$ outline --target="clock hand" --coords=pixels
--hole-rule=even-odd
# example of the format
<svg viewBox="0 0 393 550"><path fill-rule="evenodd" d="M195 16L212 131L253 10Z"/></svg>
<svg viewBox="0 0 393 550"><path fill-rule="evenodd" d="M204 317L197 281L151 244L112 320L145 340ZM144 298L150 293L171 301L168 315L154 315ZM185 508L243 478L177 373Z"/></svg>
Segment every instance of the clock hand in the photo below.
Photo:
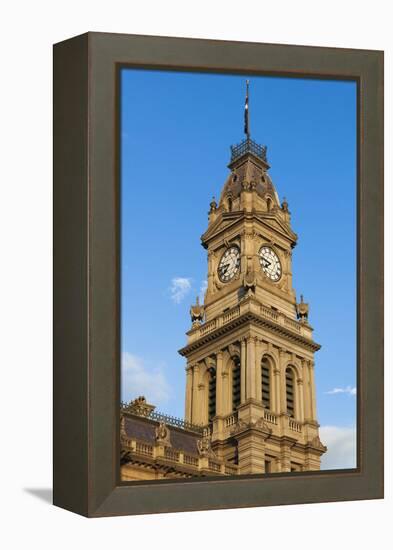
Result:
<svg viewBox="0 0 393 550"><path fill-rule="evenodd" d="M264 267L268 267L271 265L271 261L270 263L266 258L263 258L264 266Z"/></svg>
<svg viewBox="0 0 393 550"><path fill-rule="evenodd" d="M226 264L225 264L221 266L221 273L224 274L226 273L230 266L230 263Z"/></svg>

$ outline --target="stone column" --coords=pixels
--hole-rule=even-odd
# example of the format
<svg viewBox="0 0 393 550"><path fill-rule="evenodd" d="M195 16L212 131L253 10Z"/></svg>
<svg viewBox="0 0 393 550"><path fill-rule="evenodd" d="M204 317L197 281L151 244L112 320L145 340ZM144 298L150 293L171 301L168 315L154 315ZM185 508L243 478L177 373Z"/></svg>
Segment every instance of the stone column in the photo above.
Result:
<svg viewBox="0 0 393 550"><path fill-rule="evenodd" d="M195 407L197 421L195 423L205 425L208 423L208 387L206 387L204 383L200 382L198 385L197 400Z"/></svg>
<svg viewBox="0 0 393 550"><path fill-rule="evenodd" d="M303 380L299 378L296 380L297 386L297 398L298 396L297 405L297 418L300 422L304 422L304 399L303 384Z"/></svg>
<svg viewBox="0 0 393 550"><path fill-rule="evenodd" d="M284 472L290 472L291 470L291 446L293 446L285 441L282 442L281 451L281 471Z"/></svg>
<svg viewBox="0 0 393 550"><path fill-rule="evenodd" d="M215 256L214 252L208 252L208 275L207 279L208 285L208 291L211 292L214 286L213 281L214 268L215 266L213 265Z"/></svg>
<svg viewBox="0 0 393 550"><path fill-rule="evenodd" d="M280 414L282 412L281 399L280 391L281 387L280 380L280 369L276 367L273 371L273 389L274 397L275 403L274 401L273 409L276 414Z"/></svg>
<svg viewBox="0 0 393 550"><path fill-rule="evenodd" d="M199 399L200 394L198 389L200 368L199 363L193 365L192 372L192 398L191 417L191 421L196 424L200 423L199 422L201 406Z"/></svg>
<svg viewBox="0 0 393 550"><path fill-rule="evenodd" d="M192 381L193 375L193 365L188 365L186 369L186 391L185 414L185 418L188 422L192 422L192 392L193 390L192 385L193 379Z"/></svg>
<svg viewBox="0 0 393 550"><path fill-rule="evenodd" d="M219 350L216 354L216 416L223 416L223 393L224 389L223 378L223 352Z"/></svg>
<svg viewBox="0 0 393 550"><path fill-rule="evenodd" d="M311 420L311 401L310 388L309 371L307 363L305 360L302 360L302 372L304 384L303 389L304 413L304 420Z"/></svg>
<svg viewBox="0 0 393 550"><path fill-rule="evenodd" d="M223 401L222 405L223 413L225 416L231 413L232 409L232 395L231 378L230 373L227 371L222 373L223 385Z"/></svg>
<svg viewBox="0 0 393 550"><path fill-rule="evenodd" d="M285 366L286 354L285 350L281 349L279 350L280 364L280 375L281 373L280 380L280 406L281 408L280 413L285 413L286 411L286 387Z"/></svg>
<svg viewBox="0 0 393 550"><path fill-rule="evenodd" d="M316 394L315 384L314 373L314 362L310 360L309 364L310 386L310 393L311 415L311 419L315 421L316 421L317 417L316 412L316 398L315 394Z"/></svg>
<svg viewBox="0 0 393 550"><path fill-rule="evenodd" d="M247 395L247 399L256 397L255 390L256 390L255 385L255 338L250 336L247 340L247 368L246 381L247 389L246 391Z"/></svg>
<svg viewBox="0 0 393 550"><path fill-rule="evenodd" d="M247 397L246 388L246 339L242 337L241 342L241 360L240 358L241 364L241 398L241 403L245 402Z"/></svg>
<svg viewBox="0 0 393 550"><path fill-rule="evenodd" d="M262 341L256 338L256 346L255 369L255 396L258 401L262 401L262 377L261 373L262 365L261 367L262 353Z"/></svg>

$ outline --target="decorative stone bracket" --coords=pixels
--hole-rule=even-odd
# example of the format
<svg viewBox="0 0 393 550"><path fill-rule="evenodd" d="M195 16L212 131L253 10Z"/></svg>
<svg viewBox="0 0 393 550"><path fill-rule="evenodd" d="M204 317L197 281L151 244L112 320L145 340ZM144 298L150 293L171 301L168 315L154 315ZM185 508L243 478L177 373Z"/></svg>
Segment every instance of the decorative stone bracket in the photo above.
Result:
<svg viewBox="0 0 393 550"><path fill-rule="evenodd" d="M238 435L250 430L257 430L263 434L265 439L269 437L272 433L272 430L264 419L262 418L255 421L246 422L243 420L239 420L231 430L231 434L236 437Z"/></svg>

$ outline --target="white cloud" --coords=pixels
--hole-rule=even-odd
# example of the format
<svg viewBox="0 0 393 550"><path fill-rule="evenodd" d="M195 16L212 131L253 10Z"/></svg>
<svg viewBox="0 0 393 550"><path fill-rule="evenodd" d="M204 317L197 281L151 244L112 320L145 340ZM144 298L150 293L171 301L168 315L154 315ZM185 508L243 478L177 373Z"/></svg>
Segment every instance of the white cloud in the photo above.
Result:
<svg viewBox="0 0 393 550"><path fill-rule="evenodd" d="M169 400L170 394L170 387L162 370L162 366L150 366L141 358L127 352L123 352L121 359L121 397L122 401L127 402L141 395L145 396L148 402L154 405L161 405Z"/></svg>
<svg viewBox="0 0 393 550"><path fill-rule="evenodd" d="M356 427L324 426L320 428L320 437L323 444L327 446L328 450L321 458L321 469L331 469L356 468Z"/></svg>
<svg viewBox="0 0 393 550"><path fill-rule="evenodd" d="M208 285L208 284L207 280L203 280L200 287L200 301L203 302L204 300L205 293L207 289Z"/></svg>
<svg viewBox="0 0 393 550"><path fill-rule="evenodd" d="M356 387L346 386L348 387L342 388L335 388L324 393L333 395L334 394L340 394L345 393L352 396L356 395Z"/></svg>
<svg viewBox="0 0 393 550"><path fill-rule="evenodd" d="M170 295L171 299L178 305L185 297L191 289L191 279L183 277L176 277L171 280Z"/></svg>

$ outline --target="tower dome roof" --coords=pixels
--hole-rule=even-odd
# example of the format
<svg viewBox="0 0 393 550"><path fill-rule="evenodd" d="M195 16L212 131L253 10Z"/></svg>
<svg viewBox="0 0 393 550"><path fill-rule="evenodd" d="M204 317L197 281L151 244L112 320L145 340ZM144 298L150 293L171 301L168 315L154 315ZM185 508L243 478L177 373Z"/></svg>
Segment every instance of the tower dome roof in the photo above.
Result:
<svg viewBox="0 0 393 550"><path fill-rule="evenodd" d="M267 148L259 145L248 138L238 145L231 147L231 161L228 166L231 170L231 174L228 176L221 193L219 204L220 206L229 197L233 200L239 197L243 189L254 189L260 197L266 199L269 197L280 207L279 198L269 174L267 172L270 167L267 161L266 152Z"/></svg>

